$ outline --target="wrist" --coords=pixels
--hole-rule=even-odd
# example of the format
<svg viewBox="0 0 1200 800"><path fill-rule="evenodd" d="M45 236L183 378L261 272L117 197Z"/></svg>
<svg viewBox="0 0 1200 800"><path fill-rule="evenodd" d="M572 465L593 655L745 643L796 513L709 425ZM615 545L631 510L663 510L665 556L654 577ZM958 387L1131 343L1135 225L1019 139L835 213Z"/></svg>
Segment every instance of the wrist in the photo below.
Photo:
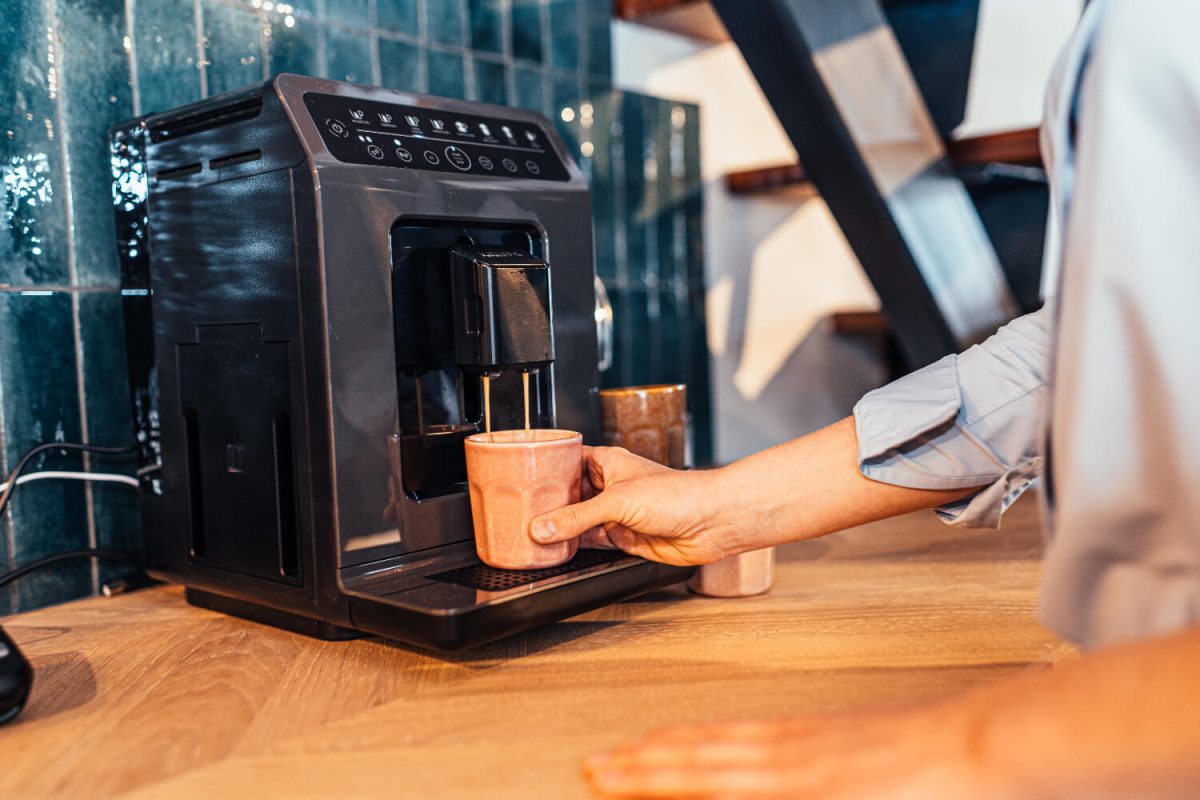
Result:
<svg viewBox="0 0 1200 800"><path fill-rule="evenodd" d="M779 542L768 541L765 535L771 528L762 521L768 511L762 487L746 483L746 477L736 463L715 469L693 472L700 479L695 486L696 508L704 530L717 542L724 553L729 556L774 545Z"/></svg>

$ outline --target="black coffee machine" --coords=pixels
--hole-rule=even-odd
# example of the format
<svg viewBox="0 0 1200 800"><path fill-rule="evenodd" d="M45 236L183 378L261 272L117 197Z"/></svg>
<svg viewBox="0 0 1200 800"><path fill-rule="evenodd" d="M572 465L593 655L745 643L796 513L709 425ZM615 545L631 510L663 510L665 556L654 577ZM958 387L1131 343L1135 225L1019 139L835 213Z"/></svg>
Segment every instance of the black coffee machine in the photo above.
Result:
<svg viewBox="0 0 1200 800"><path fill-rule="evenodd" d="M153 573L184 584L191 603L329 639L365 632L442 650L471 646L683 580L690 572L607 551L586 550L562 567L525 571L494 570L476 560L462 440L482 428L482 375L490 375L493 428L523 426L522 371L529 372L531 424L578 430L590 444L599 441L597 350L590 196L584 178L545 118L530 112L284 74L266 84L133 121L112 131L114 186L133 405L141 454L143 524Z"/></svg>

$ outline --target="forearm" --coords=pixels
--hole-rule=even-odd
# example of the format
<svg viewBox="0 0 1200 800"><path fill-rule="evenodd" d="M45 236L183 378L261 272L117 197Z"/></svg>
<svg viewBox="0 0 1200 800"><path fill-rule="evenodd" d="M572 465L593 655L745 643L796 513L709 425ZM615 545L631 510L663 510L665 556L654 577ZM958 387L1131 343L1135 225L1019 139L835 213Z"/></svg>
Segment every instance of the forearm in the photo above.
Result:
<svg viewBox="0 0 1200 800"><path fill-rule="evenodd" d="M975 491L975 487L949 490L916 489L882 483L865 478L858 469L856 431L853 417L848 417L826 428L756 454L710 473L716 515L738 520L727 527L737 529L745 544L759 547L810 538L865 523L952 502Z"/></svg>
<svg viewBox="0 0 1200 800"><path fill-rule="evenodd" d="M1076 662L990 685L960 700L974 713L978 764L985 785L1001 787L994 797L1047 798L1084 798L1091 800L1137 798L1193 798L1200 794L1200 694L1195 687L1200 656L1200 628L1183 633L1094 653Z"/></svg>

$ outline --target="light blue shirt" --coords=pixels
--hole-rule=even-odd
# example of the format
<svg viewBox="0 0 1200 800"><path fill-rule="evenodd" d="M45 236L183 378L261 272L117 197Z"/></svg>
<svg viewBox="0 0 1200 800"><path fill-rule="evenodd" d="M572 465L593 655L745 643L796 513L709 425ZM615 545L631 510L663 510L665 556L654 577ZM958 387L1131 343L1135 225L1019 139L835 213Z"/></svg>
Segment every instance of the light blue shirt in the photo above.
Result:
<svg viewBox="0 0 1200 800"><path fill-rule="evenodd" d="M1200 4L1165 0L1093 0L1054 69L1042 134L1056 220L1047 243L1045 308L1011 322L984 343L930 365L864 397L855 407L861 472L874 480L918 488L983 488L937 511L951 525L997 527L1005 509L1042 474L1047 543L1040 616L1049 626L1082 645L1093 646L1179 629L1200 622L1200 51L1193 39L1200 26Z"/></svg>

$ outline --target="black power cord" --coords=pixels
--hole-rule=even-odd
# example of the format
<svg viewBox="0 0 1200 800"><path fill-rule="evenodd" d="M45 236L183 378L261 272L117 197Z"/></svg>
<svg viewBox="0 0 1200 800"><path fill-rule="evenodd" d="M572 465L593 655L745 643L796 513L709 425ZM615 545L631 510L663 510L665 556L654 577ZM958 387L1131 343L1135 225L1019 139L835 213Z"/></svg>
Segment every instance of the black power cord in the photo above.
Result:
<svg viewBox="0 0 1200 800"><path fill-rule="evenodd" d="M92 557L141 564L142 556L136 552L99 548L86 548L77 550L58 553L38 559L6 573L0 575L0 589L30 574L63 561Z"/></svg>
<svg viewBox="0 0 1200 800"><path fill-rule="evenodd" d="M110 446L65 442L54 442L35 446L25 453L8 476L6 488L0 494L0 519L7 510L21 474L37 455L44 452L59 450L66 450L107 455L121 455L135 452L135 446ZM63 561L91 557L140 563L143 559L138 553L104 548L87 548L50 555L0 575L0 589L31 573Z"/></svg>

